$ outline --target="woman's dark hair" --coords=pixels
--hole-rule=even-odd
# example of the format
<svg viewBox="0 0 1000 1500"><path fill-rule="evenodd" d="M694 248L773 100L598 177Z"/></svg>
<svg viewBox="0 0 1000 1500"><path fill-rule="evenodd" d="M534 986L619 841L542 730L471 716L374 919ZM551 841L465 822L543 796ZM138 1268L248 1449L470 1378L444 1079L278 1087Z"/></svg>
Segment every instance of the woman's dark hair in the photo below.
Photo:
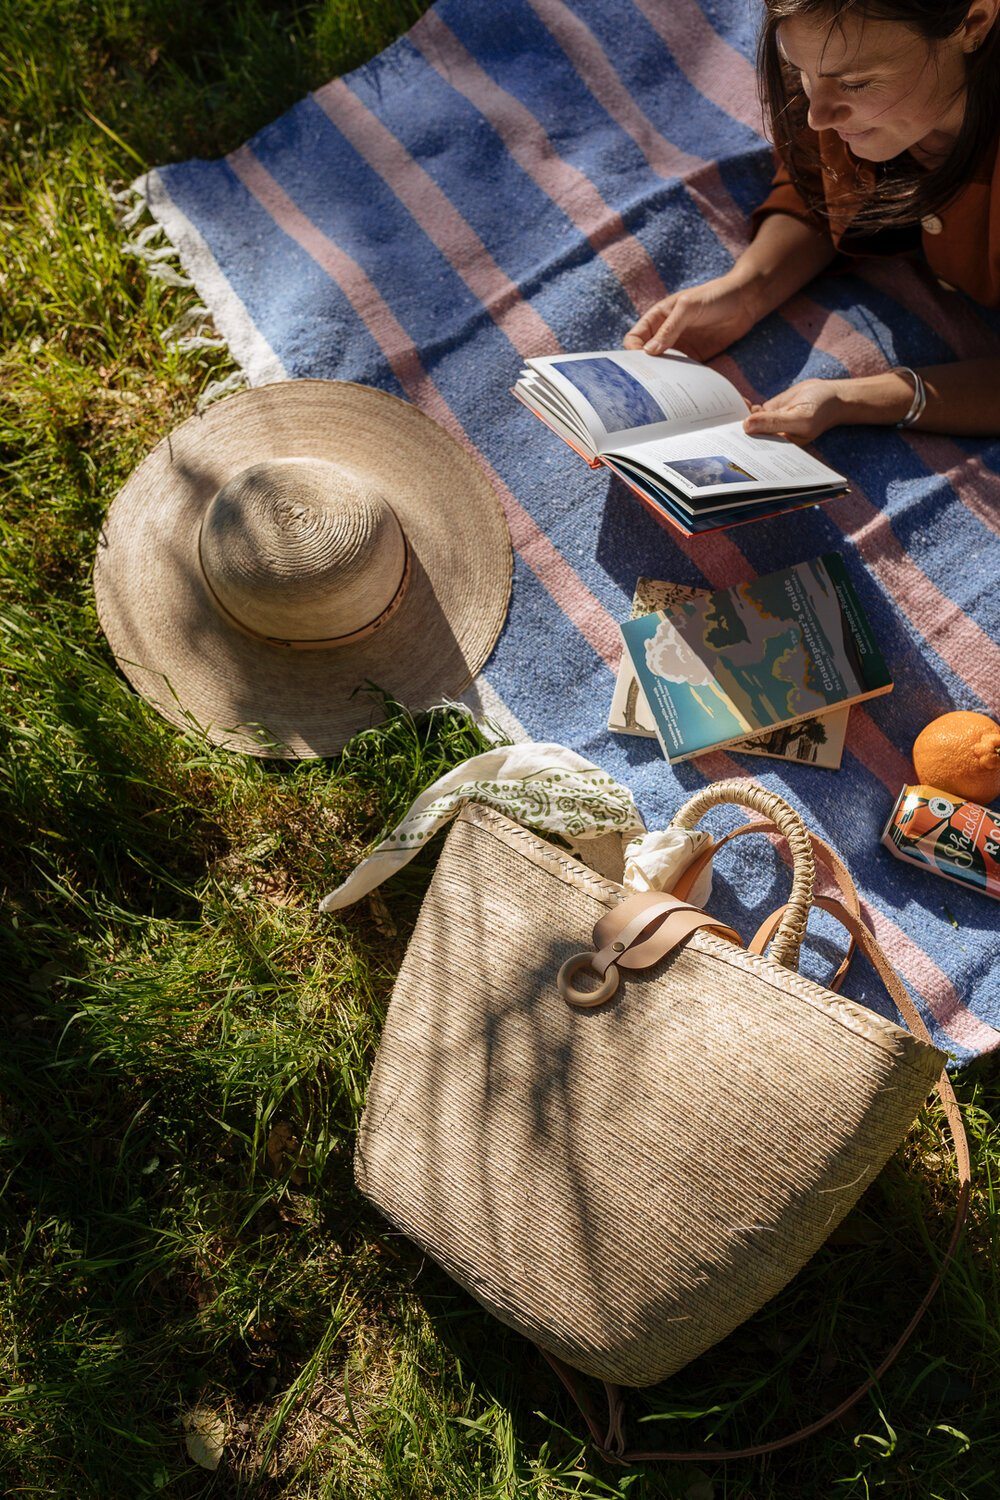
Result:
<svg viewBox="0 0 1000 1500"><path fill-rule="evenodd" d="M834 31L852 14L863 20L887 20L905 24L931 44L955 34L966 18L971 0L765 0L765 14L758 46L758 70L762 99L776 148L811 211L825 218L829 213L821 191L820 159L807 126L808 101L797 76L781 56L776 35L781 22L793 18L826 19ZM969 180L978 163L996 137L1000 123L1000 23L995 23L976 50L966 55L965 111L960 133L946 159L930 170L922 170L907 154L876 166L876 189L868 194L852 224L864 232L914 222L945 207Z"/></svg>

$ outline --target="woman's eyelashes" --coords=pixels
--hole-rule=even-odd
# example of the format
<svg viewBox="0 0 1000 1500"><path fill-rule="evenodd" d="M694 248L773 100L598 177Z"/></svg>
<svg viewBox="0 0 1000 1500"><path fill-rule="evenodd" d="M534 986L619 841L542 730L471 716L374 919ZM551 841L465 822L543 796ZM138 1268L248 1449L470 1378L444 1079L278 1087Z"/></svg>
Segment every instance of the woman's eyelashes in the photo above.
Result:
<svg viewBox="0 0 1000 1500"><path fill-rule="evenodd" d="M859 94L872 88L877 80L867 79L849 82L842 79L838 80L841 91L850 94ZM807 98L811 98L812 90L808 76L803 70L796 68L782 54L782 61L790 74L797 77L800 86Z"/></svg>

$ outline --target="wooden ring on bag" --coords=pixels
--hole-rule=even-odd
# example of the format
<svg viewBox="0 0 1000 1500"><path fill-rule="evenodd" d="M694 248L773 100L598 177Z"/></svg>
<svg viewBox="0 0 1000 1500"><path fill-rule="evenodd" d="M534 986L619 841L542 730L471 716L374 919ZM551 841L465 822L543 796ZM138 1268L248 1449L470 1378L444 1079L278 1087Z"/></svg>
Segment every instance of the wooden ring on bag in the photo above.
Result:
<svg viewBox="0 0 1000 1500"><path fill-rule="evenodd" d="M565 961L559 969L556 982L559 993L570 1004L580 1008L595 1007L604 1003L614 995L618 988L620 976L617 966L613 963L609 964L604 974L602 984L593 990L579 990L571 983L575 976L585 968L590 967L594 954L592 950L575 954Z"/></svg>

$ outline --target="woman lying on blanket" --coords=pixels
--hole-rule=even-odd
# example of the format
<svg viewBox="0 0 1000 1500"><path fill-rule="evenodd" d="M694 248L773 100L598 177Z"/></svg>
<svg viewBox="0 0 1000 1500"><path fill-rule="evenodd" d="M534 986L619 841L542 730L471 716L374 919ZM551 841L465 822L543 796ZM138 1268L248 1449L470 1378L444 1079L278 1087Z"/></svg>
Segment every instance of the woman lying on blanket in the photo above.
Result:
<svg viewBox="0 0 1000 1500"><path fill-rule="evenodd" d="M1000 0L766 0L758 70L780 166L770 195L753 216L751 244L726 275L657 302L626 336L625 347L660 353L672 345L706 360L733 342L830 264L839 251L850 255L900 253L920 247L934 275L985 305L1000 308ZM1000 359L989 358L854 378L805 380L753 409L744 426L751 433L783 432L806 441L841 423L902 424L950 434L1000 434Z"/></svg>

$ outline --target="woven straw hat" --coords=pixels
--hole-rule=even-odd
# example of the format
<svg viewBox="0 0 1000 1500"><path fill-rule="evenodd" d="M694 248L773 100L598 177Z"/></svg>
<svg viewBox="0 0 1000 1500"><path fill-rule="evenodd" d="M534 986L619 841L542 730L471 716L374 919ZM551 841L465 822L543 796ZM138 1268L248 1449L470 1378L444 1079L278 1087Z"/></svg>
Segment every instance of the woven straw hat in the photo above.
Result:
<svg viewBox="0 0 1000 1500"><path fill-rule="evenodd" d="M242 392L185 421L142 462L112 503L98 548L94 580L99 620L129 681L174 725L202 730L214 743L255 755L321 756L334 753L370 721L372 705L364 684L373 683L416 711L462 691L485 663L507 615L512 567L509 533L497 497L475 463L437 424L413 406L375 389L345 382L297 379Z"/></svg>

